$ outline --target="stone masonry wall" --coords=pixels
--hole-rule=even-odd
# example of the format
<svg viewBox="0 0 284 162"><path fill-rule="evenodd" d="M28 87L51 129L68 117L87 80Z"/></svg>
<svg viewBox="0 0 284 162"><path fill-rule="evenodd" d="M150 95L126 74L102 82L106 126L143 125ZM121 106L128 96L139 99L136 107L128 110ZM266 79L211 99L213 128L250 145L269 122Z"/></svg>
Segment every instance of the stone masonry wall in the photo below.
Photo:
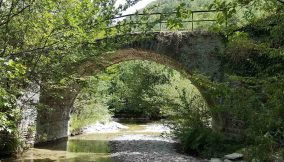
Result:
<svg viewBox="0 0 284 162"><path fill-rule="evenodd" d="M220 80L222 74L221 67L221 63L220 56L224 53L225 47L224 36L215 33L205 32L161 32L163 33L158 33L152 38L140 40L131 43L124 48L143 49L141 50L154 52L171 58L183 65L188 71L197 71L211 77L214 80Z"/></svg>
<svg viewBox="0 0 284 162"><path fill-rule="evenodd" d="M37 113L36 104L38 104L39 100L40 92L40 88L37 84L33 84L27 88L22 97L17 100L17 104L20 106L21 110L21 121L19 125L19 134L21 138L20 140L21 140L23 144L23 148L28 148L33 146L35 142L36 124Z"/></svg>
<svg viewBox="0 0 284 162"><path fill-rule="evenodd" d="M38 110L37 122L36 131L36 143L39 143L51 141L62 138L68 137L69 133L68 127L69 127L70 112L73 105L74 100L76 96L76 92L72 92L71 88L69 89L63 89L45 88L45 90L41 92L40 98L40 102L41 106Z"/></svg>

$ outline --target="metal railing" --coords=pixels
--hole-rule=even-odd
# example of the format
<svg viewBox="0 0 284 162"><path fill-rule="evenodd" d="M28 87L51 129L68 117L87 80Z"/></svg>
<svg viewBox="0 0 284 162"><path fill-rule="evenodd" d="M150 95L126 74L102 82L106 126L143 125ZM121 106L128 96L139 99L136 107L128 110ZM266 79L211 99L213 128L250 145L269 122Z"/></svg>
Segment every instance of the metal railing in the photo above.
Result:
<svg viewBox="0 0 284 162"><path fill-rule="evenodd" d="M188 14L186 15L189 17L183 18L177 18L176 14L178 13L176 12L164 13L155 12L157 13L140 13L117 16L108 20L110 25L108 27L108 32L115 30L119 33L120 30L127 30L131 33L134 33L144 31L147 29L152 32L171 31L169 30L183 31L206 30L205 28L211 26L209 25L203 26L203 29L201 23L209 23L209 22L213 23L217 21L216 19L204 19L204 17L212 17L216 17L216 15L213 16L209 14L213 14L223 13L223 11L221 10L198 10L196 11L192 11ZM167 23L171 20L177 20L182 26L173 29L169 27L169 23ZM198 14L204 15L202 16L195 16ZM227 26L227 19L225 25ZM108 35L108 33L105 34Z"/></svg>

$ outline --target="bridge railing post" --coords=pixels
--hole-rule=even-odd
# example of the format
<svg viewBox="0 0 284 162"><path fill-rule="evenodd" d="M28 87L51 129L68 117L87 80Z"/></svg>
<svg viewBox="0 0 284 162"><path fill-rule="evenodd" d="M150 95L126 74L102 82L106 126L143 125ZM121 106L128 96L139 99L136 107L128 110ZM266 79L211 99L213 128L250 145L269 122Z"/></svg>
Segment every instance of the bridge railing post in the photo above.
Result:
<svg viewBox="0 0 284 162"><path fill-rule="evenodd" d="M108 43L108 30L107 28L105 32L106 36L106 43Z"/></svg>
<svg viewBox="0 0 284 162"><path fill-rule="evenodd" d="M226 8L225 10L225 14L224 12L225 16L225 24L226 36L228 33L228 13Z"/></svg>
<svg viewBox="0 0 284 162"><path fill-rule="evenodd" d="M129 22L130 28L130 34L134 33L132 31L132 23L133 25L132 20L132 15L130 15L130 24ZM135 31L135 28L134 29Z"/></svg>
<svg viewBox="0 0 284 162"><path fill-rule="evenodd" d="M191 30L194 31L194 12L192 10L191 15L192 26Z"/></svg>
<svg viewBox="0 0 284 162"><path fill-rule="evenodd" d="M158 14L160 15L159 20L160 32L162 31L162 13Z"/></svg>

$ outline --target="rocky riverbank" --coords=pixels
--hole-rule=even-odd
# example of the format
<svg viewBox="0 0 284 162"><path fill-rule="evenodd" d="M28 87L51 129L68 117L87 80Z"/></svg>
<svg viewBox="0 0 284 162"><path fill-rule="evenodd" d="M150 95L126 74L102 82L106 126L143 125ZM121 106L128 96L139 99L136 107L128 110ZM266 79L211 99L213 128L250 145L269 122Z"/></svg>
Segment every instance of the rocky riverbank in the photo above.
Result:
<svg viewBox="0 0 284 162"><path fill-rule="evenodd" d="M201 162L202 160L189 156L177 153L176 148L178 143L171 139L162 137L158 135L153 135L133 134L121 136L110 141L110 145L112 153L111 158L116 162Z"/></svg>
<svg viewBox="0 0 284 162"><path fill-rule="evenodd" d="M114 133L118 132L123 129L127 129L128 133L127 134L116 137L109 142L109 144L111 151L111 157L113 161L118 162L180 162L202 162L199 159L178 153L177 154L176 150L178 143L170 138L162 137L160 135L161 133L170 131L170 129L166 127L159 123L149 123L144 125L140 125L139 129L133 129L128 130L128 127L117 122L114 121L109 123L98 123L85 127L80 130L80 134L97 133Z"/></svg>

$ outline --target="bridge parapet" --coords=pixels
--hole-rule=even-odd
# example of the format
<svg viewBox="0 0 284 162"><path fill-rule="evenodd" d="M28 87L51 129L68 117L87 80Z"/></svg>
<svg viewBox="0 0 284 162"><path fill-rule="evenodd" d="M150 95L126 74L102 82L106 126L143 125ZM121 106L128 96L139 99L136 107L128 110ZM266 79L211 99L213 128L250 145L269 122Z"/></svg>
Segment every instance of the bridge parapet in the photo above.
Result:
<svg viewBox="0 0 284 162"><path fill-rule="evenodd" d="M227 15L226 11L220 10L188 10L183 12L169 12L161 13L163 12L145 13L139 13L123 15L119 16L115 16L107 20L105 20L107 25L107 29L104 33L105 37L113 37L114 35L118 35L130 33L149 32L164 32L183 31L187 32L192 31L190 32L197 31L208 31L213 24L217 22L217 18L222 14L225 18L223 25L227 29Z"/></svg>

